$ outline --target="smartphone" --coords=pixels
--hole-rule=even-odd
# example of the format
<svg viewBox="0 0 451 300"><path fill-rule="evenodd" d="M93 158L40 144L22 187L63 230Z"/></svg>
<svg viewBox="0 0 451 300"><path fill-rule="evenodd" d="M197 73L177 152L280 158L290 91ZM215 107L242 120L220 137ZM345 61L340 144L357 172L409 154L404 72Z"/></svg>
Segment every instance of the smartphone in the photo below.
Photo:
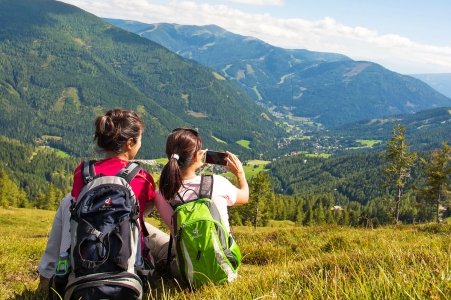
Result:
<svg viewBox="0 0 451 300"><path fill-rule="evenodd" d="M209 151L206 152L205 162L210 164L214 164L226 166L227 165L227 161L224 159L227 157L227 153L223 152Z"/></svg>

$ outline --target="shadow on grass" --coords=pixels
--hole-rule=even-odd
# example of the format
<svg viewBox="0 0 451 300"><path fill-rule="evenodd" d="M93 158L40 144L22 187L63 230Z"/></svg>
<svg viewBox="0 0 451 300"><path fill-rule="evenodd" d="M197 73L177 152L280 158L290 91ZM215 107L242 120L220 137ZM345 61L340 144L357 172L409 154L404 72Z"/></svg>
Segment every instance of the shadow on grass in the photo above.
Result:
<svg viewBox="0 0 451 300"><path fill-rule="evenodd" d="M43 300L47 299L48 293L47 291L43 291L38 289L34 291L28 290L23 291L22 294L17 294L12 298L10 299L21 300Z"/></svg>
<svg viewBox="0 0 451 300"><path fill-rule="evenodd" d="M144 294L142 299L171 299L176 295L181 293L188 294L189 292L189 288L188 286L173 279L169 277L167 273L163 270L159 270L157 265L157 270L153 276L153 281L154 279L152 290ZM56 299L60 299L56 294L50 295L53 297L49 297L48 290L42 290L38 289L36 290L25 290L20 294L16 294L10 299L19 300L39 300Z"/></svg>

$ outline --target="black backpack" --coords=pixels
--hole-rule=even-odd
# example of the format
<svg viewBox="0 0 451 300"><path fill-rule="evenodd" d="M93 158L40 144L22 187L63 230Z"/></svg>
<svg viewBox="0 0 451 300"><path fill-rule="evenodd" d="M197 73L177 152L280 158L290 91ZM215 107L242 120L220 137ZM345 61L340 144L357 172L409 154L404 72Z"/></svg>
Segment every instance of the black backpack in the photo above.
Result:
<svg viewBox="0 0 451 300"><path fill-rule="evenodd" d="M141 168L138 163L130 163L114 176L95 175L93 161L83 163L82 175L85 185L81 191L77 201L71 206L71 240L70 261L71 269L67 286L66 286L64 299L141 299L144 291L147 287L154 269L153 260L146 246L145 251L141 251L143 235L140 231L139 216L139 204L129 184Z"/></svg>

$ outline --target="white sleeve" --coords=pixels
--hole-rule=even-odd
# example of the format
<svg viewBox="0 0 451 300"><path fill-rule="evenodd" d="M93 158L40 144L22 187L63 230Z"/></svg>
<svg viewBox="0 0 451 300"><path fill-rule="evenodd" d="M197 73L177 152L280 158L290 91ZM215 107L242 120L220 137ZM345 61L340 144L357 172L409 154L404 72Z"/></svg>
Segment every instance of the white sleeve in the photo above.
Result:
<svg viewBox="0 0 451 300"><path fill-rule="evenodd" d="M214 175L214 182L213 195L217 195L221 197L226 199L227 203L227 206L232 206L235 204L237 197L237 188L227 179L226 178L219 175Z"/></svg>
<svg viewBox="0 0 451 300"><path fill-rule="evenodd" d="M44 278L51 278L55 273L55 264L58 259L60 252L67 251L70 245L70 212L69 210L72 197L69 192L61 201L56 213L49 236L45 251L38 266L38 271Z"/></svg>

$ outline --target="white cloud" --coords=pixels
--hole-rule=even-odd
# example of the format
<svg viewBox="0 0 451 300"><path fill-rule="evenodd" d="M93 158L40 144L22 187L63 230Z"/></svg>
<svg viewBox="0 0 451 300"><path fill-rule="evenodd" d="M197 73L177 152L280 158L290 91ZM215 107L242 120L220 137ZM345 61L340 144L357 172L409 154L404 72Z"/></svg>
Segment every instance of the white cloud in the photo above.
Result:
<svg viewBox="0 0 451 300"><path fill-rule="evenodd" d="M246 4L260 6L267 6L265 5L272 6L281 6L285 5L284 0L227 0L225 1L232 2Z"/></svg>
<svg viewBox="0 0 451 300"><path fill-rule="evenodd" d="M315 51L340 53L355 59L361 59L380 63L388 68L401 73L418 73L451 72L451 48L420 44L409 39L395 34L380 35L377 31L358 26L352 27L338 23L333 18L327 17L314 22L298 18L287 19L274 17L269 14L251 14L223 5L199 4L189 1L173 1L163 4L153 3L149 0L111 0L106 2L101 0L64 0L63 2L70 3L101 17L124 19L139 21L146 23L156 23L163 22L190 25L203 25L214 24L234 33L258 38L268 43L279 47L305 49ZM237 2L253 4L263 3L275 5L284 2L277 0L228 0Z"/></svg>

